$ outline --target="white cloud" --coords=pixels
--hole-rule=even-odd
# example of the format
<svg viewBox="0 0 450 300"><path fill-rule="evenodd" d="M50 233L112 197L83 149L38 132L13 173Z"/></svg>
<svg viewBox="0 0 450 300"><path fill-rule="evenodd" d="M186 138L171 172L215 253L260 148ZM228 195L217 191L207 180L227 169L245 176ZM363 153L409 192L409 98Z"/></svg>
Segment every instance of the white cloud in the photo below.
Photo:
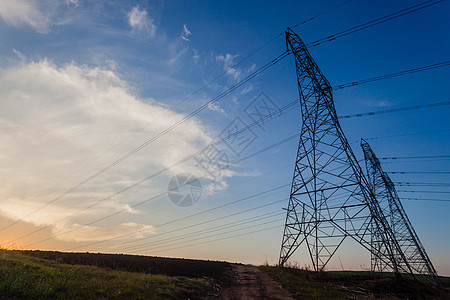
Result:
<svg viewBox="0 0 450 300"><path fill-rule="evenodd" d="M147 15L147 11L145 9L141 10L139 6L136 6L132 8L132 9L128 14L128 19L129 23L133 30L134 30L148 34L148 36L153 37L155 36L157 27L154 25L154 21L153 18L152 18Z"/></svg>
<svg viewBox="0 0 450 300"><path fill-rule="evenodd" d="M49 29L50 23L50 19L49 14L42 13L38 7L38 2L33 0L7 0L3 1L0 1L0 15L3 20L8 24L18 27L24 25L28 25L34 28L37 32L42 33L47 33Z"/></svg>
<svg viewBox="0 0 450 300"><path fill-rule="evenodd" d="M26 26L31 26L37 33L47 34L53 25L66 25L73 22L73 11L65 9L70 6L79 7L79 0L74 0L8 0L4 1L0 1L0 16L6 24L17 27Z"/></svg>
<svg viewBox="0 0 450 300"><path fill-rule="evenodd" d="M14 220L19 220L39 226L52 224L62 218L68 216L63 225L68 228L123 209L126 215L140 213L141 206L132 209L131 205L165 191L170 174L162 175L137 187L125 195L110 196L119 190L155 172L167 167L204 147L213 140L198 120L191 119L142 149L120 164L71 193L34 214L26 216L37 208L55 198L83 180L180 120L183 116L159 105L154 99L140 100L130 87L111 70L70 64L59 67L45 60L38 62L25 63L0 71L0 171L0 179L2 183L0 190L0 213ZM200 178L204 170L195 166L195 161L189 161L170 170L175 173L191 173ZM122 227L123 219L118 225L112 217L109 224L114 228ZM83 233L88 234L88 227L72 239L83 240ZM93 204L97 206L79 213L80 209ZM86 236L84 240L93 238Z"/></svg>

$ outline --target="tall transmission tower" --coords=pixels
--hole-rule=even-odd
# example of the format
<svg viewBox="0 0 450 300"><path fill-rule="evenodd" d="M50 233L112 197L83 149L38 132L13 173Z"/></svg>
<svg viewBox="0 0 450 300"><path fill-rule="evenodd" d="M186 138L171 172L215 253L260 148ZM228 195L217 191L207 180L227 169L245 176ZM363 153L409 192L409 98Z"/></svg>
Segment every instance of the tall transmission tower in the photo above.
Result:
<svg viewBox="0 0 450 300"><path fill-rule="evenodd" d="M374 194L368 187L368 183L340 126L334 106L331 86L314 61L300 37L288 27L286 34L287 50L293 53L295 60L302 119L300 137L280 253L279 264L284 265L301 244L305 244L315 271L322 271L346 238L353 239L377 257L378 261L397 273L401 272L412 273L412 271ZM372 240L372 232L376 232L379 243L375 250Z"/></svg>
<svg viewBox="0 0 450 300"><path fill-rule="evenodd" d="M390 225L399 244L401 249L414 273L420 274L426 277L436 285L440 285L437 273L434 267L418 237L402 205L394 185L388 175L382 169L380 162L368 143L362 139L361 144L364 154L370 189L376 197L385 216L389 216ZM372 253L372 271L384 271L387 266L374 255ZM379 233L375 231L373 237L373 247L375 251L373 253L378 251L380 244ZM396 258L401 264L401 260L398 253L395 253Z"/></svg>

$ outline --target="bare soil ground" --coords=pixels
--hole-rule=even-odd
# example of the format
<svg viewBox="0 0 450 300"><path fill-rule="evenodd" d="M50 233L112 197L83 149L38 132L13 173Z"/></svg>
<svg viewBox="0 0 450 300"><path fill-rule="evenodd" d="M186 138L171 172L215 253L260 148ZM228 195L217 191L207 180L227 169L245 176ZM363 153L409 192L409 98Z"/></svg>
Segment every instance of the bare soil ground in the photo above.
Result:
<svg viewBox="0 0 450 300"><path fill-rule="evenodd" d="M261 272L258 267L247 265L232 265L232 269L228 272L227 276L229 277L228 285L223 287L219 294L213 297L213 299L234 300L257 300L262 299L285 300L293 300L292 296L270 277L266 274Z"/></svg>

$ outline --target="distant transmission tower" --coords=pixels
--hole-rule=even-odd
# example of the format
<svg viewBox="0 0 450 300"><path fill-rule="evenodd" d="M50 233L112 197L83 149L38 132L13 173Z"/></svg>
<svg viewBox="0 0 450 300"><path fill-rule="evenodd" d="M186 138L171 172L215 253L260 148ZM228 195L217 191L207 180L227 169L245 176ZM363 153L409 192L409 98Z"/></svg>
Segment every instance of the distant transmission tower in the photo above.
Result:
<svg viewBox="0 0 450 300"><path fill-rule="evenodd" d="M399 197L393 184L388 175L382 170L380 162L367 142L362 139L361 144L364 154L370 188L376 197L385 216L389 216L390 224L396 239L399 244L401 249L414 273L420 274L426 277L436 285L440 285L437 273L407 216L404 210ZM376 232L376 228L372 228L373 232L373 238L372 267L372 271L384 271L388 266L381 261L373 253L379 252L380 243L379 232ZM399 257L399 253L395 253L396 259L399 263L402 263L401 257Z"/></svg>
<svg viewBox="0 0 450 300"><path fill-rule="evenodd" d="M322 271L346 238L352 238L377 257L377 261L397 273L402 272L413 273L403 252L385 216L371 189L340 126L333 102L331 86L314 61L300 37L289 28L286 32L287 49L293 53L295 60L302 119L300 137L283 236L279 261L279 265L284 265L301 244L306 244L314 270ZM373 231L377 234L378 245L374 249L372 238Z"/></svg>

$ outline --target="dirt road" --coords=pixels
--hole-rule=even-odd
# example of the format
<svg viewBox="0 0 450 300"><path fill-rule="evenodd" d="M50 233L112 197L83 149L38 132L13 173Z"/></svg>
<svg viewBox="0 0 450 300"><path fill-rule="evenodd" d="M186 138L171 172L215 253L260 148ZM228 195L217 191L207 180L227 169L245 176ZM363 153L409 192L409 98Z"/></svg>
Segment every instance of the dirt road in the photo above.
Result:
<svg viewBox="0 0 450 300"><path fill-rule="evenodd" d="M293 300L292 296L277 283L266 274L262 273L257 267L246 265L233 265L233 266L230 276L230 285L224 286L219 295L216 299L231 300L254 300L258 299L289 300Z"/></svg>

